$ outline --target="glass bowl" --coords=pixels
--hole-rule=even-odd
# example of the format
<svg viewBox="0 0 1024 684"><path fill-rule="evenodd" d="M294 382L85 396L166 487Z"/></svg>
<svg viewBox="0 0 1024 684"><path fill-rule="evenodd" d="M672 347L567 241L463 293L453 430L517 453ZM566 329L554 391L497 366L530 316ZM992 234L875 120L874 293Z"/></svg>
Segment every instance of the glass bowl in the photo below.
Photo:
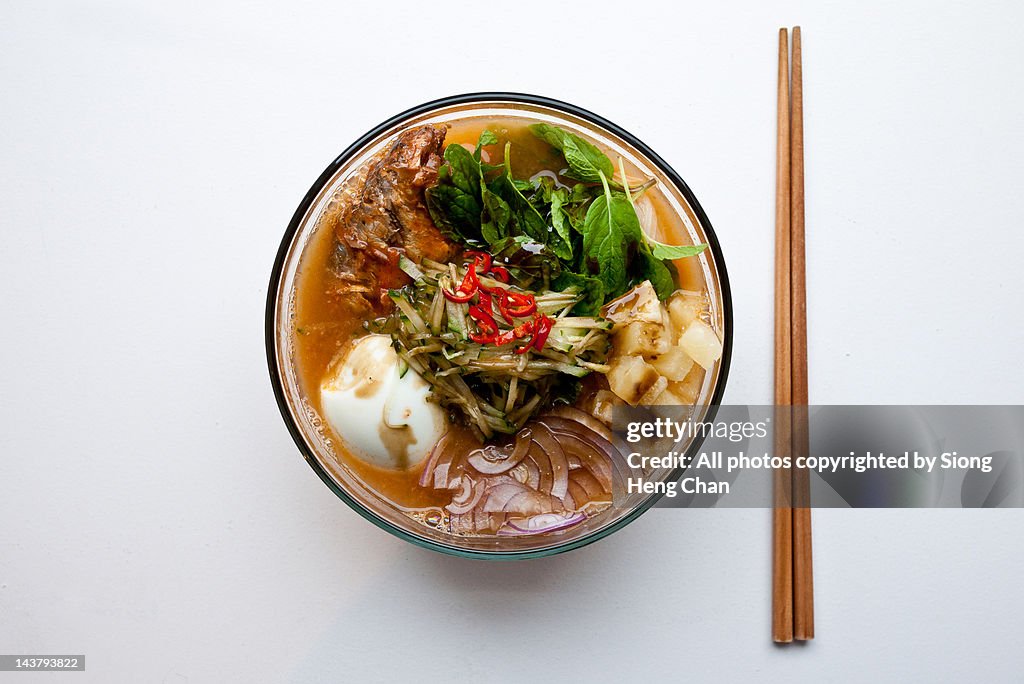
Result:
<svg viewBox="0 0 1024 684"><path fill-rule="evenodd" d="M661 495L635 495L618 500L612 508L571 528L557 532L531 536L457 536L417 521L394 508L347 470L335 452L328 429L301 391L295 367L291 320L294 316L295 289L303 250L316 230L325 208L347 180L372 157L380 152L398 132L410 126L480 117L514 116L558 125L590 137L643 172L658 179L660 187L694 244L706 242L710 248L696 258L709 295L711 324L722 334L724 350L720 361L706 375L697 401L695 417L711 420L722 397L730 363L732 343L732 317L730 289L719 242L703 210L682 178L656 153L632 135L598 115L566 103L544 97L511 93L477 93L448 97L416 106L380 124L348 147L326 168L303 198L286 229L270 277L266 314L266 350L272 384L284 421L308 464L336 495L366 519L393 534L416 545L452 555L488 559L519 559L551 555L580 547L604 537L625 526L657 502ZM693 455L701 445L695 440L689 444L688 452ZM665 478L677 479L682 471L665 471Z"/></svg>

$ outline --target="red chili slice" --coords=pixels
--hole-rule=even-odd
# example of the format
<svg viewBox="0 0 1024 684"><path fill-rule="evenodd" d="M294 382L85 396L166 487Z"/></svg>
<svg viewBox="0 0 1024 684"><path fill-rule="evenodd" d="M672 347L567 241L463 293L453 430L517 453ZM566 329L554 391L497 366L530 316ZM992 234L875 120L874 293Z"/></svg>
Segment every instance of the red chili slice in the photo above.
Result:
<svg viewBox="0 0 1024 684"><path fill-rule="evenodd" d="M524 318L533 314L536 310L536 301L530 301L529 303L516 307L508 307L509 313L518 318Z"/></svg>
<svg viewBox="0 0 1024 684"><path fill-rule="evenodd" d="M515 323L514 318L508 310L504 303L504 297L503 297L505 290L495 288L492 292L497 296L497 308L502 317L507 322L513 326Z"/></svg>
<svg viewBox="0 0 1024 684"><path fill-rule="evenodd" d="M498 346L506 345L529 335L533 332L534 322L531 320L523 323L510 330L503 332L495 337L493 341Z"/></svg>
<svg viewBox="0 0 1024 684"><path fill-rule="evenodd" d="M444 296L449 300L458 303L465 303L470 301L475 296L475 292L464 293L460 292L450 292L447 290L443 290Z"/></svg>
<svg viewBox="0 0 1024 684"><path fill-rule="evenodd" d="M478 305L471 305L468 310L471 318L481 327L485 327L494 331L497 332L497 325L492 315L482 307Z"/></svg>
<svg viewBox="0 0 1024 684"><path fill-rule="evenodd" d="M480 332L478 333L470 333L469 337L473 341L482 344L493 343L498 333L498 327L491 314L478 305L473 305L469 307L469 315L473 320Z"/></svg>
<svg viewBox="0 0 1024 684"><path fill-rule="evenodd" d="M499 266L492 266L490 269L490 274L494 279L506 284L510 282L510 276L509 272L506 268Z"/></svg>
<svg viewBox="0 0 1024 684"><path fill-rule="evenodd" d="M485 274L491 270L492 259L488 253L480 251L469 251L465 252L464 256L473 259L473 264L480 272Z"/></svg>
<svg viewBox="0 0 1024 684"><path fill-rule="evenodd" d="M518 318L523 318L531 315L536 312L536 300L532 294L511 292L506 290L502 292L499 302L499 308L506 317L512 316Z"/></svg>
<svg viewBox="0 0 1024 684"><path fill-rule="evenodd" d="M458 287L455 292L443 291L444 296L451 301L459 303L465 303L470 301L477 293L480 286L475 267L475 262L468 265L466 273L462 282Z"/></svg>
<svg viewBox="0 0 1024 684"><path fill-rule="evenodd" d="M479 282L474 264L470 264L467 268L466 273L462 282L458 288L460 292L467 293L465 292L475 293L479 287Z"/></svg>
<svg viewBox="0 0 1024 684"><path fill-rule="evenodd" d="M552 319L545 315L541 315L536 321L535 330L535 334L531 344L535 348L539 351L542 350L551 331L553 326Z"/></svg>
<svg viewBox="0 0 1024 684"><path fill-rule="evenodd" d="M519 354L526 353L530 348L542 349L553 325L549 317L537 314L536 298L531 293L519 293L500 288L488 288L479 282L479 273L489 274L499 281L507 284L511 278L508 270L501 266L494 266L490 255L481 251L466 251L465 256L472 260L467 266L464 279L455 292L443 291L444 296L451 301L462 303L470 302L474 297L478 297L478 303L469 306L468 313L479 331L468 335L474 342L501 346L529 337L529 341L513 350ZM498 296L497 308L506 321L513 323L513 318L525 318L532 315L533 319L515 326L510 330L501 332L494 318L493 296Z"/></svg>
<svg viewBox="0 0 1024 684"><path fill-rule="evenodd" d="M489 314L493 316L492 297L489 290L481 285L478 293L479 297L479 306Z"/></svg>

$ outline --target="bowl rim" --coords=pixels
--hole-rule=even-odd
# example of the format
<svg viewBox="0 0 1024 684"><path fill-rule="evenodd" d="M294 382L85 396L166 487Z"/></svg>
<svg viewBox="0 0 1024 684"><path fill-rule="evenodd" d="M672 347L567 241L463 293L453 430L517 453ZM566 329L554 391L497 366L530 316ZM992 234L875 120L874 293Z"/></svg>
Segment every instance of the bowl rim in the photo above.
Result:
<svg viewBox="0 0 1024 684"><path fill-rule="evenodd" d="M284 233L273 266L268 288L265 315L265 343L270 380L281 415L295 443L306 461L322 481L353 510L380 528L419 547L458 557L494 560L516 560L551 556L582 547L604 538L627 525L655 505L663 496L655 493L610 525L582 537L544 548L514 551L480 550L445 544L412 534L375 514L338 485L316 458L291 414L277 364L276 308L285 259L306 214L323 188L344 163L382 133L405 120L445 107L486 102L506 102L538 105L567 113L601 127L633 147L662 171L689 204L706 236L719 280L724 331L718 379L709 403L706 419L713 420L720 406L730 368L733 342L733 316L731 288L719 240L707 216L688 184L666 161L638 138L614 123L590 111L569 103L545 96L505 91L483 91L442 97L412 107L383 121L352 143L326 167L301 200ZM694 440L687 452L692 455L701 447L703 440ZM676 468L668 477L676 481L682 474L683 468Z"/></svg>

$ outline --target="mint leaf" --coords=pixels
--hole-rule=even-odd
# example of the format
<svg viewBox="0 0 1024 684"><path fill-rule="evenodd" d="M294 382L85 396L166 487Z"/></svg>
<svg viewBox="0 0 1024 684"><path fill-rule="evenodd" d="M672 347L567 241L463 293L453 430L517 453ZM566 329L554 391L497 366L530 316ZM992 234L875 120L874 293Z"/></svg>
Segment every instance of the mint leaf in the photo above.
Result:
<svg viewBox="0 0 1024 684"><path fill-rule="evenodd" d="M443 234L455 241L476 246L480 245L481 220L481 207L475 196L468 194L455 186L444 184L426 189L426 205L434 223Z"/></svg>
<svg viewBox="0 0 1024 684"><path fill-rule="evenodd" d="M646 248L641 250L642 266L642 280L649 280L658 296L659 300L665 301L676 289L675 270L671 262L664 261Z"/></svg>
<svg viewBox="0 0 1024 684"><path fill-rule="evenodd" d="M604 284L606 292L616 293L624 289L627 281L625 265L626 247L615 225L608 197L600 196L590 205L585 218L583 230L583 253L589 270L595 272Z"/></svg>
<svg viewBox="0 0 1024 684"><path fill-rule="evenodd" d="M616 297L625 291L629 282L627 265L630 253L634 246L642 241L643 235L638 218L632 205L624 196L611 193L603 173L598 176L604 187L604 194L596 198L589 206L583 223L583 258L588 270L596 274L603 281L606 297Z"/></svg>
<svg viewBox="0 0 1024 684"><path fill-rule="evenodd" d="M700 254L707 248L708 244L688 245L682 245L676 246L664 244L650 238L647 239L653 256L658 259L665 260L674 260L694 256Z"/></svg>
<svg viewBox="0 0 1024 684"><path fill-rule="evenodd" d="M480 183L481 173L479 161L465 148L460 145L447 145L444 151L444 157L447 163L446 170L447 177L455 187L465 193L477 197L480 193Z"/></svg>
<svg viewBox="0 0 1024 684"><path fill-rule="evenodd" d="M551 191L550 196L550 212L552 228L558 237L560 237L567 247L567 254L563 257L559 254L560 257L568 260L572 258L571 240L569 220L563 208L568 196L567 190L563 188L559 188Z"/></svg>
<svg viewBox="0 0 1024 684"><path fill-rule="evenodd" d="M530 126L531 132L537 137L543 140L560 151L562 150L565 131L557 127L548 124L538 123Z"/></svg>
<svg viewBox="0 0 1024 684"><path fill-rule="evenodd" d="M601 172L610 177L613 173L611 161L594 146L579 138L566 133L567 137L563 144L563 154L569 166L567 176L586 182L594 182L600 180Z"/></svg>
<svg viewBox="0 0 1024 684"><path fill-rule="evenodd" d="M498 136L489 130L485 130L480 133L477 145L478 150L481 146L489 145L493 145L498 143Z"/></svg>
<svg viewBox="0 0 1024 684"><path fill-rule="evenodd" d="M614 172L612 161L597 147L578 136L563 129L547 124L534 124L529 127L534 135L544 140L557 149L561 151L569 168L564 175L581 181L594 183L602 182L602 173L605 178L610 178Z"/></svg>
<svg viewBox="0 0 1024 684"><path fill-rule="evenodd" d="M487 186L482 185L482 196L483 210L480 216L482 238L488 243L492 244L509 235L509 225L512 215L512 211L508 203L497 193Z"/></svg>

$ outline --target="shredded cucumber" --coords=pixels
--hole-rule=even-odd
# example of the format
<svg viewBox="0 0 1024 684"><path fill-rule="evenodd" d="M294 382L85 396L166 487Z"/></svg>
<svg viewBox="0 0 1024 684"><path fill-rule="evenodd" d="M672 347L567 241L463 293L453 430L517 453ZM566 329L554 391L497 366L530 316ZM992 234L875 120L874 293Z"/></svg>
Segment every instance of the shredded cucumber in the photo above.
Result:
<svg viewBox="0 0 1024 684"><path fill-rule="evenodd" d="M469 334L481 332L469 314L469 303L456 302L444 296L444 292L454 292L465 276L465 267L426 261L418 265L403 256L398 266L415 281L410 286L389 292L396 309L387 318L378 320L379 330L390 334L401 359L400 374L412 369L425 379L439 403L462 416L485 439L496 433L514 433L534 414L577 385L579 379L593 372L607 373L606 361L610 323L602 318L568 315L583 295L575 287L560 291L533 292L538 315L548 316L553 323L545 344L540 349L533 347L521 354L515 351L531 342L529 337L502 345L472 342ZM493 294L492 313L500 333L511 330L528 318L506 320L500 312ZM490 289L505 288L521 294L524 290L480 276L481 285Z"/></svg>

